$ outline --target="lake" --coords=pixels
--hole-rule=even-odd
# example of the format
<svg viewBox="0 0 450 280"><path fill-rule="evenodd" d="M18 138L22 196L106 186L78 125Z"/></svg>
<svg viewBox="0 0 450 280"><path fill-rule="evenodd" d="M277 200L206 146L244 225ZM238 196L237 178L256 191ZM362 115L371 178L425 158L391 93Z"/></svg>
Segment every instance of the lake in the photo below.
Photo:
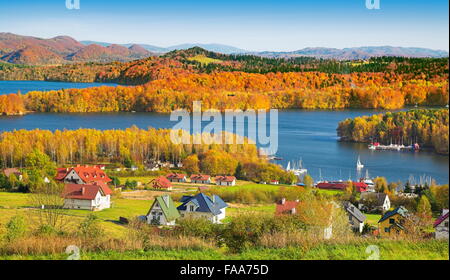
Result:
<svg viewBox="0 0 450 280"><path fill-rule="evenodd" d="M425 151L416 152L372 151L368 149L366 144L344 143L337 141L336 129L338 122L347 118L378 113L372 110L315 111L293 110L291 111L279 111L279 147L276 155L284 159L276 163L286 166L288 160L303 160L304 166L315 179L319 179L319 172L324 179L333 180L341 179L345 180L350 177L354 179L365 174L367 168L370 176L384 176L390 181L406 181L412 174L418 181L420 176L430 176L439 183L448 183L449 158ZM124 129L134 125L145 129L149 127L162 128L171 128L176 122L170 122L169 115L153 113L104 113L82 114L66 114L36 113L23 116L0 116L0 130L7 131L18 129L45 129L49 130L64 129L91 128L104 130L109 129ZM365 167L359 175L356 170L356 162L359 155Z"/></svg>
<svg viewBox="0 0 450 280"><path fill-rule="evenodd" d="M406 181L412 175L417 181L421 177L430 176L439 183L448 183L449 158L425 151L416 152L374 151L369 150L366 144L348 143L339 142L336 132L337 125L342 120L359 116L383 113L383 111L367 110L343 110L339 111L305 110L285 110L279 112L279 147L277 153L283 160L277 162L285 167L288 161L297 161L302 159L304 166L313 177L318 181L320 172L324 180L355 179L364 175L368 168L370 177L383 176L390 181ZM10 131L20 129L38 129L54 130L86 128L103 129L124 129L134 125L145 129L149 127L162 128L171 128L176 123L170 121L169 115L153 113L111 113L67 114L36 113L23 116L0 116L0 131ZM25 81L0 81L0 94L15 92L20 89L22 93L32 90L46 90L66 88L79 88L112 84L85 83L68 83ZM359 155L365 167L359 174L356 170L356 162Z"/></svg>
<svg viewBox="0 0 450 280"><path fill-rule="evenodd" d="M103 85L110 86L116 86L116 84L94 83L76 83L58 82L36 81L0 81L0 95L13 93L17 93L20 89L20 93L24 94L30 91L37 91L35 90L43 91L58 90L62 89L75 88L83 88L103 86Z"/></svg>

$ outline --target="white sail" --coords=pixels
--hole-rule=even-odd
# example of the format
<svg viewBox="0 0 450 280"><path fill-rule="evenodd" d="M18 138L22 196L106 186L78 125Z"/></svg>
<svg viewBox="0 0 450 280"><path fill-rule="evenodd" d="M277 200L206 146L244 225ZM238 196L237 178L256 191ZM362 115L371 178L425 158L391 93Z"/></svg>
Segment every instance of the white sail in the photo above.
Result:
<svg viewBox="0 0 450 280"><path fill-rule="evenodd" d="M291 170L290 164L290 160L287 165L286 170L289 171Z"/></svg>
<svg viewBox="0 0 450 280"><path fill-rule="evenodd" d="M360 157L359 155L358 157L357 164L356 165L357 169L361 169L365 166L361 163Z"/></svg>

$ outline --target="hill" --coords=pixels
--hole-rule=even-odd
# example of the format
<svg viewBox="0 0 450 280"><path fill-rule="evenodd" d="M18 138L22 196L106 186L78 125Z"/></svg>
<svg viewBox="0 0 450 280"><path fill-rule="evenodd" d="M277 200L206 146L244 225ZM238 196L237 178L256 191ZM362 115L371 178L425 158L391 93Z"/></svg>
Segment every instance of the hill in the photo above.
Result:
<svg viewBox="0 0 450 280"><path fill-rule="evenodd" d="M349 60L368 59L374 57L381 57L385 56L396 57L407 57L422 58L429 57L431 58L448 57L448 52L440 50L435 50L423 48L409 48L403 47L381 46L369 46L367 47L345 48L344 49L330 48L305 48L300 50L289 52L273 52L265 51L267 52L249 53L250 54L259 55L259 56L275 58L285 58L302 57L302 56L328 59Z"/></svg>
<svg viewBox="0 0 450 280"><path fill-rule="evenodd" d="M16 64L33 65L38 65L61 64L77 62L106 62L119 61L123 62L148 57L152 55L152 53L135 45L128 47L111 44L113 45L104 46L95 44L85 45L68 36L60 36L49 39L44 39L35 37L18 35L10 33L0 33L0 61Z"/></svg>

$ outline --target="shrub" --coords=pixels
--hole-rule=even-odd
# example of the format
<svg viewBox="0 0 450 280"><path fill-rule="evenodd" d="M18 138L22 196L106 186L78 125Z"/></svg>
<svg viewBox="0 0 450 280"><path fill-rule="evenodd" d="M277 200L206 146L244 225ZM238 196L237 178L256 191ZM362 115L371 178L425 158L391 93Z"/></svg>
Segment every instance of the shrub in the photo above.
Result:
<svg viewBox="0 0 450 280"><path fill-rule="evenodd" d="M25 218L21 216L15 216L10 219L10 220L6 225L6 233L5 237L8 242L14 241L15 240L24 236L27 228Z"/></svg>
<svg viewBox="0 0 450 280"><path fill-rule="evenodd" d="M80 225L80 227L78 233L79 235L85 238L90 238L94 239L100 237L103 233L103 228L100 226L98 218L95 215L91 214L89 214Z"/></svg>

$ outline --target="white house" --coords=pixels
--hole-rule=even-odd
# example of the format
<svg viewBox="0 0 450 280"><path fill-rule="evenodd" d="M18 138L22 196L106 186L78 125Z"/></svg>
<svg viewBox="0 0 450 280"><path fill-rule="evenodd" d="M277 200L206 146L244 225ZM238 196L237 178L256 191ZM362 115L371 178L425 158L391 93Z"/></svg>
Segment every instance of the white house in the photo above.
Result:
<svg viewBox="0 0 450 280"><path fill-rule="evenodd" d="M101 183L106 184L112 181L103 170L99 166L77 165L76 167L66 168L57 168L57 174L55 180L65 183L70 184L86 184Z"/></svg>
<svg viewBox="0 0 450 280"><path fill-rule="evenodd" d="M210 184L211 182L211 177L209 175L193 174L190 178L191 183L198 184Z"/></svg>
<svg viewBox="0 0 450 280"><path fill-rule="evenodd" d="M364 223L366 219L365 215L355 206L349 202L344 202L343 206L348 215L349 219L349 222L353 230L357 232L362 233L364 225Z"/></svg>
<svg viewBox="0 0 450 280"><path fill-rule="evenodd" d="M177 208L182 218L186 218L190 217L195 218L203 218L207 219L213 223L220 223L226 216L226 209L228 206L219 196L215 195L210 197L202 193L200 193L194 196L183 196L181 200L182 205L178 206Z"/></svg>
<svg viewBox="0 0 450 280"><path fill-rule="evenodd" d="M369 211L373 209L366 209L367 208L371 208L370 206L377 209L378 210L384 212L388 211L391 207L391 203L388 195L384 193L382 193L363 192L362 194L361 192L361 202L359 206L359 209L364 209L368 210Z"/></svg>
<svg viewBox="0 0 450 280"><path fill-rule="evenodd" d="M185 183L187 180L187 178L185 174L171 173L172 174L168 174L166 177L170 182L174 182Z"/></svg>
<svg viewBox="0 0 450 280"><path fill-rule="evenodd" d="M216 184L216 185L225 186L235 186L236 182L236 178L233 176L218 176L215 178Z"/></svg>
<svg viewBox="0 0 450 280"><path fill-rule="evenodd" d="M435 232L435 238L438 239L449 239L449 210L444 208L442 216L437 219L434 224Z"/></svg>
<svg viewBox="0 0 450 280"><path fill-rule="evenodd" d="M64 208L69 209L76 209L96 211L105 209L111 207L111 197L112 191L104 184L87 185L75 184L66 184L63 195L64 201Z"/></svg>
<svg viewBox="0 0 450 280"><path fill-rule="evenodd" d="M170 226L175 225L176 219L180 217L180 215L173 201L169 195L160 196L156 197L149 211L146 216L147 223L154 225L163 225Z"/></svg>

